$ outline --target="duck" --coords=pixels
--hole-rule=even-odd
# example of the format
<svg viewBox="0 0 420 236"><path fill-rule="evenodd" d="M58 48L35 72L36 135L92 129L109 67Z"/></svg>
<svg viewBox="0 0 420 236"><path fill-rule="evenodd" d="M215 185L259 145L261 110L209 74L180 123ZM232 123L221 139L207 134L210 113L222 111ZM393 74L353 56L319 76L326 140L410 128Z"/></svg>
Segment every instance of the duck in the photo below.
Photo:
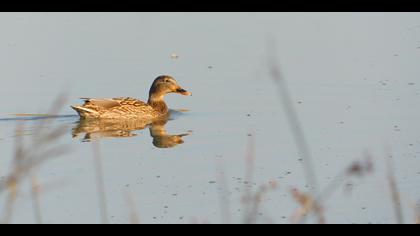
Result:
<svg viewBox="0 0 420 236"><path fill-rule="evenodd" d="M149 91L149 95L147 103L137 99L129 97L107 98L103 99L93 98L80 98L84 100L84 105L75 105L71 106L78 114L83 119L131 119L152 120L168 116L169 110L164 100L165 95L171 93L175 93L187 96L192 96L192 93L182 88L172 76L166 75L159 75L153 82Z"/></svg>

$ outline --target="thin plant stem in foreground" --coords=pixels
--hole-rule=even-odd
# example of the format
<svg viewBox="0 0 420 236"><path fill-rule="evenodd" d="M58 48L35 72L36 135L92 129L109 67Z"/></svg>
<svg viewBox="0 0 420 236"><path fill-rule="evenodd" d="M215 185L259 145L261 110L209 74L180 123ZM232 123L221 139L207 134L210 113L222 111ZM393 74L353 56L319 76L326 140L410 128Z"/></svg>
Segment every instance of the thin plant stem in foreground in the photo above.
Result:
<svg viewBox="0 0 420 236"><path fill-rule="evenodd" d="M5 224L10 224L11 220L12 220L13 212L16 200L19 192L17 183L13 183L13 185L11 186L9 186L9 192L7 196L3 218L2 223Z"/></svg>
<svg viewBox="0 0 420 236"><path fill-rule="evenodd" d="M280 99L283 105L284 110L290 127L295 140L298 151L301 156L305 175L306 182L312 194L312 195L316 195L318 191L317 180L312 156L308 146L304 132L302 126L295 108L293 104L293 101L288 88L287 83L281 70L275 54L276 52L276 48L274 42L270 40L270 44L268 44L268 48L270 53L268 58L270 74L272 78L276 85Z"/></svg>
<svg viewBox="0 0 420 236"><path fill-rule="evenodd" d="M132 194L129 192L125 192L124 196L125 198L125 202L130 213L130 224L140 224L140 219L136 211L136 206L133 199Z"/></svg>
<svg viewBox="0 0 420 236"><path fill-rule="evenodd" d="M95 173L95 181L97 189L98 196L101 221L104 224L108 224L108 215L107 210L106 197L104 181L103 175L101 158L99 145L97 140L96 142L92 142L93 154L94 165Z"/></svg>
<svg viewBox="0 0 420 236"><path fill-rule="evenodd" d="M40 203L40 187L38 183L37 178L34 176L33 175L31 182L32 187L31 190L32 204L33 202L34 214L35 222L38 224L42 224L42 217Z"/></svg>
<svg viewBox="0 0 420 236"><path fill-rule="evenodd" d="M5 204L3 220L4 223L11 223L15 202L18 197L20 184L27 176L34 175L33 172L42 164L48 160L55 158L68 152L68 145L54 145L67 131L66 125L61 125L56 128L43 129L51 119L43 119L40 123L33 131L32 136L32 143L25 145L23 141L25 130L23 122L18 122L16 126L15 135L15 148L11 172L5 176L3 181L0 182L0 194L4 191L8 191L8 193ZM65 96L61 94L54 102L49 113L51 118L58 113L60 107L64 104Z"/></svg>
<svg viewBox="0 0 420 236"><path fill-rule="evenodd" d="M252 199L253 199L253 195L251 189L252 184L254 175L255 161L255 135L250 135L248 141L246 153L245 160L246 167L245 168L244 189L245 187L244 194L244 204L245 202L244 211L244 223L249 224L254 222L254 218L252 215L253 208L251 204L249 204Z"/></svg>
<svg viewBox="0 0 420 236"><path fill-rule="evenodd" d="M219 200L220 208L221 220L222 224L230 224L231 222L230 200L229 197L229 189L226 177L225 169L223 164L221 160L218 163L217 173L218 179L217 183L218 183L220 188L219 193Z"/></svg>
<svg viewBox="0 0 420 236"><path fill-rule="evenodd" d="M326 223L323 206L324 206L326 201L331 197L333 193L337 191L344 182L351 177L362 177L368 174L373 172L373 164L369 153L365 153L364 159L359 161L354 161L350 166L339 173L326 187L319 192L318 196L315 197L309 194L301 192L297 189L292 189L292 195L297 202L299 203L300 207L292 216L292 222L297 223L303 223L307 216L310 212L314 212L318 217L318 223Z"/></svg>
<svg viewBox="0 0 420 236"><path fill-rule="evenodd" d="M391 193L391 195L393 203L394 210L396 222L398 224L403 224L404 222L403 214L402 210L401 201L400 195L395 177L393 165L392 160L392 155L389 147L386 150L386 154L385 159L387 170L387 177Z"/></svg>

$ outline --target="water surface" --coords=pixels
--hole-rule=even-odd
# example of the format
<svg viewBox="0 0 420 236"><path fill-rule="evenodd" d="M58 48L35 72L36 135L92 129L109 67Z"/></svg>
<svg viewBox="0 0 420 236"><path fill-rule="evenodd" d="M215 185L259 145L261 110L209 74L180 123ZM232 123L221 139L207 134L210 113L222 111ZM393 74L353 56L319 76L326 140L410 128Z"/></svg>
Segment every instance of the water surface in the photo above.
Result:
<svg viewBox="0 0 420 236"><path fill-rule="evenodd" d="M275 53L278 57L312 154L320 188L328 185L336 175L369 152L374 161L374 174L349 180L353 190L348 194L342 185L326 204L326 220L331 223L394 223L395 219L385 169L386 148L390 147L406 222L414 223L414 208L420 196L420 144L419 127L420 113L417 108L420 103L420 14L416 13L0 13L0 20L0 79L0 176L6 176L11 166L16 138L15 125L25 123L24 131L19 133L29 145L36 128L45 117L52 102L60 93L68 93L68 99L59 113L44 129L65 125L68 132L58 141L71 147L69 153L45 163L34 173L43 190L40 200L43 223L101 223L92 146L95 140L99 144L109 223L130 223L130 211L136 212L141 223L185 223L200 222L221 223L230 217L230 222L241 223L246 207L241 200L248 188L255 192L261 185L276 182L279 187L268 192L262 200L257 222L287 223L298 206L290 194L290 188L295 187L307 191L301 160L277 90L269 72L268 54ZM69 106L80 103L79 97L113 97L130 96L145 100L153 79L162 74L173 75L182 86L193 93L192 97L170 95L166 98L170 108L181 111L165 124L123 130L119 128L75 136L76 129L106 127L111 125L82 124ZM16 202L11 223L35 223L29 181L25 180ZM247 148L255 139L255 156L253 181L245 181ZM0 197L0 214L6 200L4 192ZM277 48L267 47L267 42L274 37ZM228 218L222 210L229 206ZM13 114L30 114L21 117Z"/></svg>

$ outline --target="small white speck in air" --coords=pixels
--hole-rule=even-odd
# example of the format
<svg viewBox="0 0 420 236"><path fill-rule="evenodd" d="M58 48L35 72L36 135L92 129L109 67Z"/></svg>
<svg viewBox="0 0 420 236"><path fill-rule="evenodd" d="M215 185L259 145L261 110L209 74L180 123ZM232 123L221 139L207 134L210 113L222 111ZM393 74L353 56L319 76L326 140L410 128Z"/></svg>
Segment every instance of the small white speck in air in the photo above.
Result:
<svg viewBox="0 0 420 236"><path fill-rule="evenodd" d="M180 57L175 53L173 53L170 55L171 59L177 59Z"/></svg>

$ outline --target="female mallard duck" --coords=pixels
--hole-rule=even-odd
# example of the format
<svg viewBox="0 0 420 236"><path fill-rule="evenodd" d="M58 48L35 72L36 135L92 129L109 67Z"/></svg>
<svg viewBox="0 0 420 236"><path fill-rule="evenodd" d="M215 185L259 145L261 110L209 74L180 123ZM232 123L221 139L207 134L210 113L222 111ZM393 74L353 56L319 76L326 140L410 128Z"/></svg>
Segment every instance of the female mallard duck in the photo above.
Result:
<svg viewBox="0 0 420 236"><path fill-rule="evenodd" d="M168 108L164 100L164 96L169 93L176 93L188 96L192 94L179 86L175 79L170 76L162 75L155 79L150 89L149 94L148 102L146 103L136 99L128 97L124 98L101 99L83 98L86 102L81 106L70 106L83 118L93 118L116 119L143 119L148 120L166 116L168 113Z"/></svg>

